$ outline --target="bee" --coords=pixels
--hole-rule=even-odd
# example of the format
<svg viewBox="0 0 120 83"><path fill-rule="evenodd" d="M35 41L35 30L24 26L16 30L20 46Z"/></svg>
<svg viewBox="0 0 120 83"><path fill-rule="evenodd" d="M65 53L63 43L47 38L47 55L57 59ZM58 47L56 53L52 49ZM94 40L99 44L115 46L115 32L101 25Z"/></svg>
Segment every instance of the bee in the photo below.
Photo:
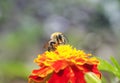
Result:
<svg viewBox="0 0 120 83"><path fill-rule="evenodd" d="M54 32L56 33L51 34L50 39L44 47L45 48L49 51L54 51L55 50L57 46L66 44L67 40L65 36L64 37L63 33L59 32Z"/></svg>

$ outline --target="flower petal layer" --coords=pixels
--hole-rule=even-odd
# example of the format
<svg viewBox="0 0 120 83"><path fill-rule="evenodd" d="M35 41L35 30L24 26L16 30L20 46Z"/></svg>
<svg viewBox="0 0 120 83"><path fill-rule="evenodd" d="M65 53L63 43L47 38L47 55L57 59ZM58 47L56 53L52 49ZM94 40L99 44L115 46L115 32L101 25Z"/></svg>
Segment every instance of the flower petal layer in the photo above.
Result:
<svg viewBox="0 0 120 83"><path fill-rule="evenodd" d="M98 70L97 67L99 63L99 59L98 61L95 57L90 57L92 56L91 54L87 54L82 50L76 50L76 48L71 47L73 46L67 45L61 45L57 47L55 51L47 52L49 51L47 51L42 54L38 56L39 57L35 59L34 62L38 64L41 67L37 70L33 70L32 74L30 75L29 79L33 80L28 83L33 83L62 83L60 82L65 83L86 83L85 79L84 78L85 73L89 72L93 72L98 78L101 78L101 74Z"/></svg>

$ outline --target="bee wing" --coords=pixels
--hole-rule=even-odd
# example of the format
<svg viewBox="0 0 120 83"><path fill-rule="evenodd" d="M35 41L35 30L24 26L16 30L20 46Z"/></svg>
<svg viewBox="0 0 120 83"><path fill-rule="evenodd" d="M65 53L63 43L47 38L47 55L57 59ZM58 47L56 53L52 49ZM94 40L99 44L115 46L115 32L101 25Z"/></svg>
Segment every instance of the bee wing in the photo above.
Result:
<svg viewBox="0 0 120 83"><path fill-rule="evenodd" d="M47 41L43 46L44 49L47 49L49 45L49 43Z"/></svg>

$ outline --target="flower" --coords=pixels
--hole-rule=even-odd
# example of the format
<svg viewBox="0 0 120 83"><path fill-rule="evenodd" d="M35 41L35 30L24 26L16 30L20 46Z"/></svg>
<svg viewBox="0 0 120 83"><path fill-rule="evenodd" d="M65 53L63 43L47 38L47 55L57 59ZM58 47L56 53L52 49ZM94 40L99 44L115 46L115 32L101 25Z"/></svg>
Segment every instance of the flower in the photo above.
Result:
<svg viewBox="0 0 120 83"><path fill-rule="evenodd" d="M33 70L31 75L29 77L29 83L86 83L84 76L87 72L91 72L95 74L99 79L101 78L101 74L98 70L97 67L99 63L99 59L98 61L95 57L90 57L92 56L91 54L87 54L82 50L78 50L69 45L61 45L57 46L57 47L55 51L46 51L42 54L38 55L38 58L37 58L33 61L38 64L39 67L40 65L40 68L36 70Z"/></svg>

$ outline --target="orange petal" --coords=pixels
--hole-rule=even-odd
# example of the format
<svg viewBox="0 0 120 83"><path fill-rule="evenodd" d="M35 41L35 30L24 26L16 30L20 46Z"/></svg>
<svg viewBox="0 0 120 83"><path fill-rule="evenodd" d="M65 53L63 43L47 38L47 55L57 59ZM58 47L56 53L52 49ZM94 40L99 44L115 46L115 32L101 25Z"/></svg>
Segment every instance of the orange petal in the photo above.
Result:
<svg viewBox="0 0 120 83"><path fill-rule="evenodd" d="M43 78L36 76L31 75L30 77L29 75L29 79L28 83L38 83L42 81L43 79Z"/></svg>
<svg viewBox="0 0 120 83"><path fill-rule="evenodd" d="M52 67L56 73L63 69L68 65L66 61L64 60L57 60L59 61L55 61L52 66Z"/></svg>
<svg viewBox="0 0 120 83"><path fill-rule="evenodd" d="M44 77L53 72L54 71L50 68L52 67L41 67L41 68L37 70L33 70L32 74L34 75L38 75L40 77Z"/></svg>

